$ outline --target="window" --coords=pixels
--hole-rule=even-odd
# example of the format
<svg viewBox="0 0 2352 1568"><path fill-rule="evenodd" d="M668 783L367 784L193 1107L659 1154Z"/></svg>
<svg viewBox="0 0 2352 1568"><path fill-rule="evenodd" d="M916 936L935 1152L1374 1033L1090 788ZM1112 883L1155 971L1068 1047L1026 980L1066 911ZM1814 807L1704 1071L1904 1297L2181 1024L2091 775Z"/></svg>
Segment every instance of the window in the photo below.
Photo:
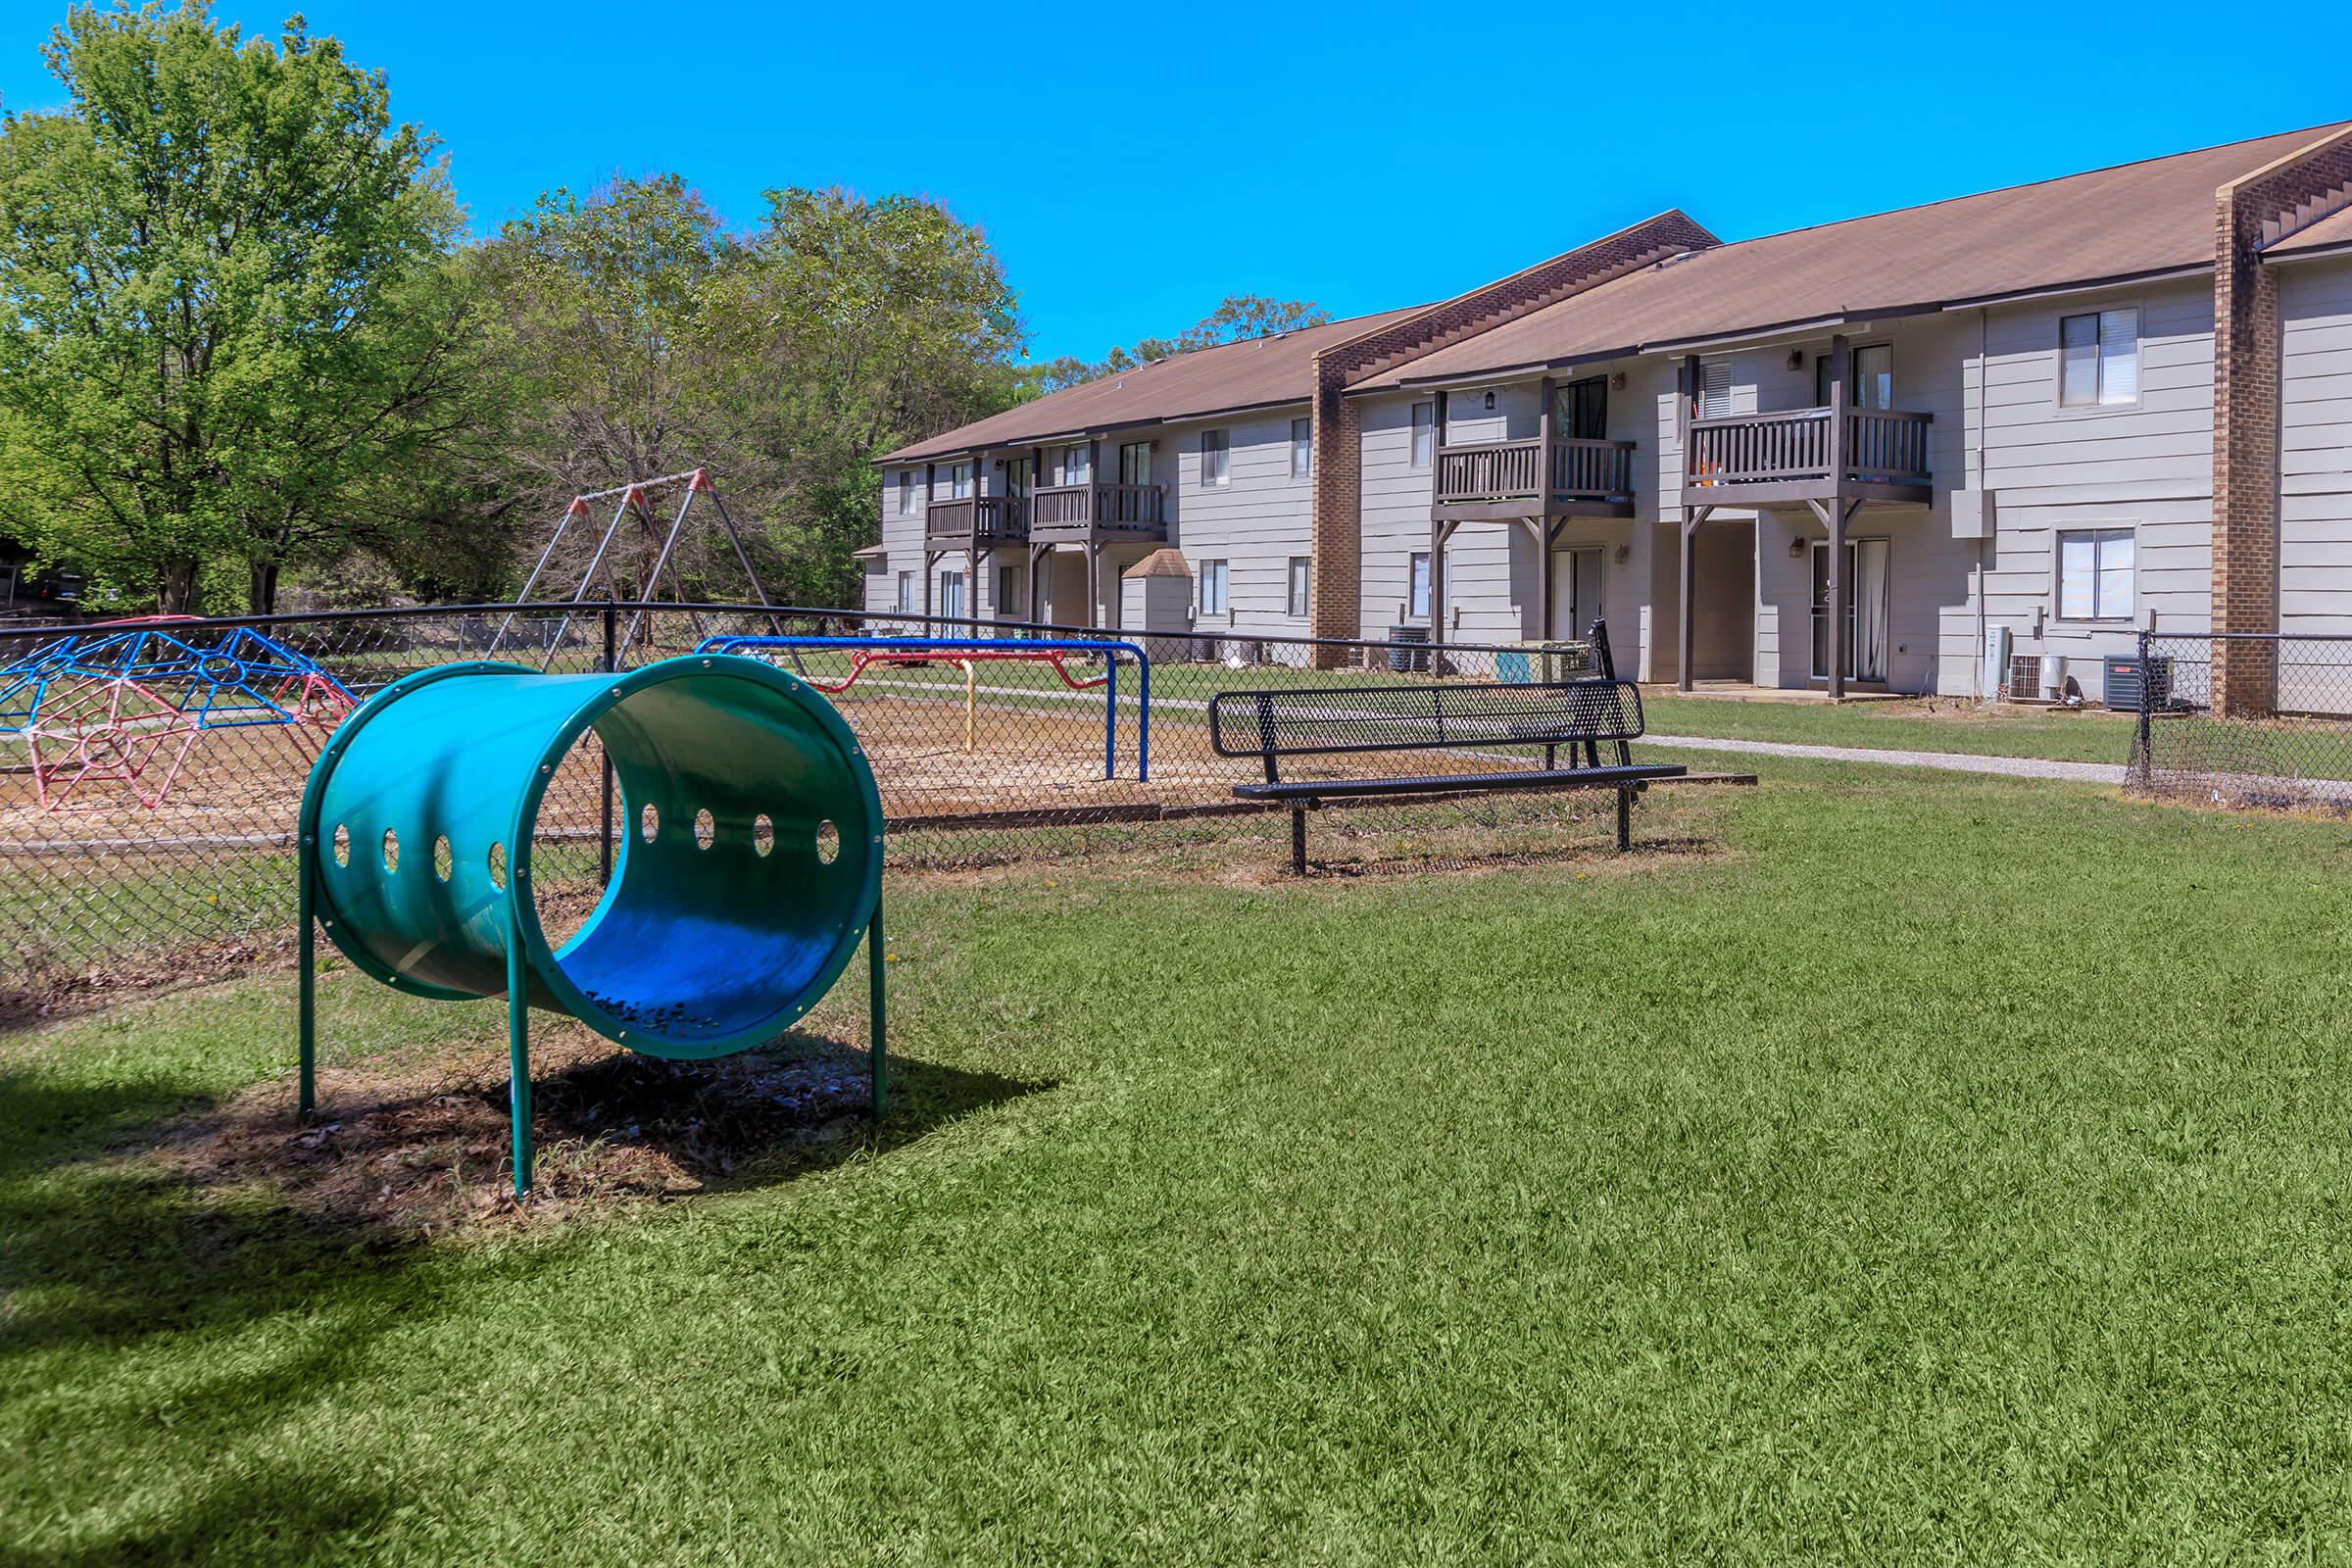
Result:
<svg viewBox="0 0 2352 1568"><path fill-rule="evenodd" d="M951 467L950 494L952 499L969 499L973 493L973 466L969 463L957 463Z"/></svg>
<svg viewBox="0 0 2352 1568"><path fill-rule="evenodd" d="M1410 414L1410 467L1418 469L1430 467L1434 460L1435 438L1435 403L1420 403L1412 406Z"/></svg>
<svg viewBox="0 0 2352 1568"><path fill-rule="evenodd" d="M1852 348L1849 353L1847 399L1850 407L1868 410L1887 410L1892 408L1892 352L1889 344L1875 344ZM1816 405L1826 407L1830 401L1830 378L1834 357L1824 354L1816 359Z"/></svg>
<svg viewBox="0 0 2352 1568"><path fill-rule="evenodd" d="M1026 497L1031 494L1033 487L1033 458L1026 456L1006 460L1005 468L1005 494L1012 497Z"/></svg>
<svg viewBox="0 0 2352 1568"><path fill-rule="evenodd" d="M1061 464L1063 485L1082 485L1092 483L1091 463L1092 453L1089 444L1074 444L1063 449Z"/></svg>
<svg viewBox="0 0 2352 1568"><path fill-rule="evenodd" d="M1732 414L1732 365L1728 358L1700 361L1694 392L1695 416L1701 418L1725 417Z"/></svg>
<svg viewBox="0 0 2352 1568"><path fill-rule="evenodd" d="M1010 564L1001 564L998 568L996 582L996 612L1000 617L1008 618L1017 616L1020 611L1018 567Z"/></svg>
<svg viewBox="0 0 2352 1568"><path fill-rule="evenodd" d="M1203 561L1200 568L1199 597L1200 612L1203 617L1228 614L1227 583L1227 563L1222 561Z"/></svg>
<svg viewBox="0 0 2352 1568"><path fill-rule="evenodd" d="M2063 620L2128 619L2134 614L2135 539L2132 530L2126 528L2059 533L2058 538L2059 570L2058 616Z"/></svg>
<svg viewBox="0 0 2352 1568"><path fill-rule="evenodd" d="M1430 555L1426 553L1412 553L1409 566L1408 618L1426 618L1430 612Z"/></svg>
<svg viewBox="0 0 2352 1568"><path fill-rule="evenodd" d="M2061 318L2060 330L2060 406L2081 407L2134 404L2139 398L2138 323L2136 308L2128 307Z"/></svg>
<svg viewBox="0 0 2352 1568"><path fill-rule="evenodd" d="M902 470L897 477L897 511L900 515L914 515L918 510L913 470Z"/></svg>
<svg viewBox="0 0 2352 1568"><path fill-rule="evenodd" d="M1288 573L1287 613L1293 617L1303 618L1308 615L1311 567L1311 557L1294 557L1289 559Z"/></svg>
<svg viewBox="0 0 2352 1568"><path fill-rule="evenodd" d="M916 612L914 572L901 570L897 575L896 607L899 612L910 614Z"/></svg>
<svg viewBox="0 0 2352 1568"><path fill-rule="evenodd" d="M1606 440L1607 418L1607 382L1605 377L1580 378L1555 389L1555 434L1572 439Z"/></svg>
<svg viewBox="0 0 2352 1568"><path fill-rule="evenodd" d="M965 613L965 575L959 571L944 571L940 577L940 615L952 620L963 617Z"/></svg>
<svg viewBox="0 0 2352 1568"><path fill-rule="evenodd" d="M1119 451L1119 481L1122 485L1143 486L1152 483L1152 442L1123 443Z"/></svg>
<svg viewBox="0 0 2352 1568"><path fill-rule="evenodd" d="M1291 421L1291 445L1290 471L1293 478L1306 478L1312 475L1312 438L1311 419L1296 418Z"/></svg>
<svg viewBox="0 0 2352 1568"><path fill-rule="evenodd" d="M1230 482L1230 459L1229 432L1222 430L1205 430L1200 436L1200 482L1204 487L1225 487Z"/></svg>

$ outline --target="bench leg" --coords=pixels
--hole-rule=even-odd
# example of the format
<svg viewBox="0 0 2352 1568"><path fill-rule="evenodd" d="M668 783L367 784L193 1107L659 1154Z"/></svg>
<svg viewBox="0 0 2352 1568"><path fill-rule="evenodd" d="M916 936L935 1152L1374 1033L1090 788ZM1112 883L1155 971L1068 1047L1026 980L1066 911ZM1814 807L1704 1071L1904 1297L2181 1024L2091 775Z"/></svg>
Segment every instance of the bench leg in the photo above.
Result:
<svg viewBox="0 0 2352 1568"><path fill-rule="evenodd" d="M1630 786L1618 788L1616 811L1616 848L1621 853L1629 851L1631 843L1631 812L1634 791Z"/></svg>
<svg viewBox="0 0 2352 1568"><path fill-rule="evenodd" d="M1294 874L1302 877L1306 874L1306 808L1302 804L1292 810L1292 867Z"/></svg>

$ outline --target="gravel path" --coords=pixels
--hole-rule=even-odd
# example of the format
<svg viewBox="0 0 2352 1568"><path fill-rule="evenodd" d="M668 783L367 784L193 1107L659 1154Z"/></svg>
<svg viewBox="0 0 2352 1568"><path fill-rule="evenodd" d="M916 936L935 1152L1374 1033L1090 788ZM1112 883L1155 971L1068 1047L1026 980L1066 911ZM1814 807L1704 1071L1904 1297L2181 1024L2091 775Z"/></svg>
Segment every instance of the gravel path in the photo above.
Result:
<svg viewBox="0 0 2352 1568"><path fill-rule="evenodd" d="M2019 777L2059 779L2105 784L2122 784L2126 772L2124 765L1945 753L1772 742L1756 740L1682 737L1651 732L1643 737L1643 745L1704 751L1757 754L1797 759L1853 761Z"/></svg>

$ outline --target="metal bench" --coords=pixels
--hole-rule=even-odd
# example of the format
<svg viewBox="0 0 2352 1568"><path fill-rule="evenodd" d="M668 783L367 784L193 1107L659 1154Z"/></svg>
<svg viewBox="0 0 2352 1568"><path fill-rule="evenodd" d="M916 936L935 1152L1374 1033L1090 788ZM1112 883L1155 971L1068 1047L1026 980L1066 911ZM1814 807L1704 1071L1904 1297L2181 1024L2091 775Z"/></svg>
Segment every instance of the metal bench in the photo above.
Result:
<svg viewBox="0 0 2352 1568"><path fill-rule="evenodd" d="M1592 677L1552 684L1414 684L1221 692L1210 704L1211 739L1218 756L1261 760L1265 780L1233 787L1244 800L1292 803L1292 869L1305 873L1305 813L1331 799L1610 788L1617 792L1616 844L1620 852L1631 847L1631 806L1651 780L1686 775L1682 765L1633 764L1627 743L1645 733L1640 691L1632 682ZM1543 764L1382 777L1283 779L1279 764L1288 758L1381 752L1443 752L1466 760L1505 764L1514 760L1496 749L1542 747Z"/></svg>

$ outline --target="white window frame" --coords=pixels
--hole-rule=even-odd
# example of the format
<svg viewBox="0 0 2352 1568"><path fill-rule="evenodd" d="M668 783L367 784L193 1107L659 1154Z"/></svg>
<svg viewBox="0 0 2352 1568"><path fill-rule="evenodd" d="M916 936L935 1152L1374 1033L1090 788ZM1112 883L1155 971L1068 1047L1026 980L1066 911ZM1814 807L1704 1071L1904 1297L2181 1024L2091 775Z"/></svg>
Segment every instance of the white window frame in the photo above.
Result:
<svg viewBox="0 0 2352 1568"><path fill-rule="evenodd" d="M1225 488L1231 485L1231 451L1230 430L1220 428L1203 430L1200 438L1200 483L1202 488Z"/></svg>
<svg viewBox="0 0 2352 1568"><path fill-rule="evenodd" d="M950 474L950 498L954 500L971 499L974 494L976 465L968 461L952 465Z"/></svg>
<svg viewBox="0 0 2352 1568"><path fill-rule="evenodd" d="M2115 525L2055 529L2052 542L2052 602L2055 619L2069 625L2131 624L2138 614L2137 575L2140 554L2134 525ZM2088 578L2090 601L2088 615L2067 613L2066 556L2069 541L2087 541L2091 551ZM2126 589L2128 603L2118 610L2108 604L2106 580L2112 570L2129 571ZM2110 567L2105 564L2109 550L2119 543L2128 546L2131 558L2129 567Z"/></svg>
<svg viewBox="0 0 2352 1568"><path fill-rule="evenodd" d="M1153 443L1149 440L1121 444L1118 449L1119 484L1145 486L1151 484L1152 460ZM1132 476L1138 465L1141 470L1141 477ZM1135 464L1130 462L1130 454L1136 455Z"/></svg>
<svg viewBox="0 0 2352 1568"><path fill-rule="evenodd" d="M1286 608L1289 616L1304 619L1309 613L1311 602L1311 556L1295 556L1288 559Z"/></svg>
<svg viewBox="0 0 2352 1568"><path fill-rule="evenodd" d="M909 570L902 570L897 573L896 596L896 612L903 614L918 613L915 598L915 573Z"/></svg>
<svg viewBox="0 0 2352 1568"><path fill-rule="evenodd" d="M1291 477L1295 479L1310 478L1312 471L1312 418L1294 418L1291 422Z"/></svg>
<svg viewBox="0 0 2352 1568"><path fill-rule="evenodd" d="M1408 467L1413 470L1428 470L1433 465L1437 445L1436 403L1432 401L1413 404L1408 416Z"/></svg>
<svg viewBox="0 0 2352 1568"><path fill-rule="evenodd" d="M1229 581L1229 563L1225 560L1203 560L1200 564L1197 580L1198 614L1203 618L1230 614Z"/></svg>
<svg viewBox="0 0 2352 1568"><path fill-rule="evenodd" d="M1431 572L1431 555L1426 552L1414 552L1408 558L1407 620L1426 620L1430 613Z"/></svg>
<svg viewBox="0 0 2352 1568"><path fill-rule="evenodd" d="M917 514L921 509L918 505L914 471L910 469L900 471L897 477L898 499L897 511L899 515L908 516Z"/></svg>
<svg viewBox="0 0 2352 1568"><path fill-rule="evenodd" d="M1066 485L1083 485L1093 483L1091 446L1083 443L1065 446L1061 452L1062 483Z"/></svg>
<svg viewBox="0 0 2352 1568"><path fill-rule="evenodd" d="M963 570L942 570L939 575L939 615L950 620L969 620L975 612L970 601L970 585Z"/></svg>
<svg viewBox="0 0 2352 1568"><path fill-rule="evenodd" d="M2143 313L2137 304L2122 304L2091 311L2062 312L2058 318L2054 386L2055 405L2066 414L2079 415L2136 408L2143 397L2145 380ZM2070 322L2092 321L2089 396L2069 400L2067 383L2068 356L2067 329ZM2128 393L2115 390L2109 385L2122 359L2121 348L2129 344L2130 387Z"/></svg>
<svg viewBox="0 0 2352 1568"><path fill-rule="evenodd" d="M996 599L993 609L999 618L1008 618L1019 614L1019 566L1009 564L999 564L995 585Z"/></svg>

